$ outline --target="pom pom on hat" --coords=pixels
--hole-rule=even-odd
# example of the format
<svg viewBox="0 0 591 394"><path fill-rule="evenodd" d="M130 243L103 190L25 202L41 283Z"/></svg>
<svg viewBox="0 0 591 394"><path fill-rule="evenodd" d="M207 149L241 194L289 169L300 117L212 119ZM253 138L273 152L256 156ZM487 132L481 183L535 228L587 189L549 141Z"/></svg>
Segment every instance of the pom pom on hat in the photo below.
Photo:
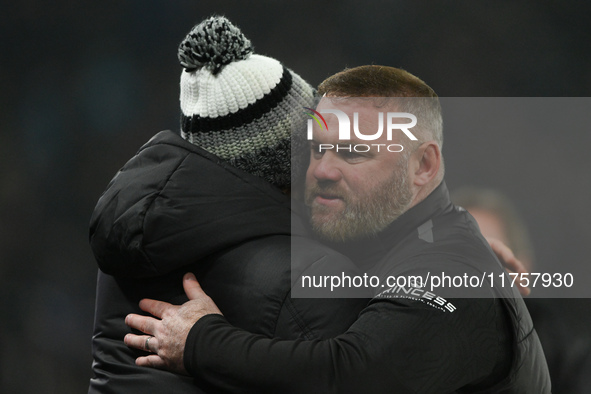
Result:
<svg viewBox="0 0 591 394"><path fill-rule="evenodd" d="M292 133L304 134L307 118L303 107L312 107L315 103L315 89L295 73L273 58L254 54L252 45L239 29L224 17L214 16L202 22L193 28L179 46L178 57L181 65L185 68L181 75L180 87L181 125L181 136L188 141L214 154L238 168L260 177L283 189L291 184L291 141Z"/></svg>
<svg viewBox="0 0 591 394"><path fill-rule="evenodd" d="M215 76L226 65L235 61L246 59L254 50L250 42L239 29L232 24L224 17L211 17L194 27L179 47L178 56L181 65L190 71L202 67L208 68Z"/></svg>

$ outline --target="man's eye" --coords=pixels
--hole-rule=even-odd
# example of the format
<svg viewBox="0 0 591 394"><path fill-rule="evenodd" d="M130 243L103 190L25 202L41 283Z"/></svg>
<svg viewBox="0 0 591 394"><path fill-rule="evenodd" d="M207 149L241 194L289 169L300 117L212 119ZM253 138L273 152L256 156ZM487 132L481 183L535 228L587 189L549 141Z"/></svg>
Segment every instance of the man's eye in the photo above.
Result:
<svg viewBox="0 0 591 394"><path fill-rule="evenodd" d="M338 153L346 160L349 161L355 161L362 160L364 157L364 155L360 153L356 152L342 151Z"/></svg>
<svg viewBox="0 0 591 394"><path fill-rule="evenodd" d="M325 152L321 152L319 148L319 145L311 144L310 147L311 152L312 156L316 159L321 158L324 153Z"/></svg>

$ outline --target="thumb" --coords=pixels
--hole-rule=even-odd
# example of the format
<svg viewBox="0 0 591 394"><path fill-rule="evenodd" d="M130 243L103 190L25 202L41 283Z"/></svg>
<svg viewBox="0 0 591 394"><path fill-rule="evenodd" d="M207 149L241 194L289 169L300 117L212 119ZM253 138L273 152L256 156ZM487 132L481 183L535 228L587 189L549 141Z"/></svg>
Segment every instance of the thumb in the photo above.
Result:
<svg viewBox="0 0 591 394"><path fill-rule="evenodd" d="M191 300L202 297L206 296L195 276L193 273L186 273L183 278L183 286L187 297Z"/></svg>

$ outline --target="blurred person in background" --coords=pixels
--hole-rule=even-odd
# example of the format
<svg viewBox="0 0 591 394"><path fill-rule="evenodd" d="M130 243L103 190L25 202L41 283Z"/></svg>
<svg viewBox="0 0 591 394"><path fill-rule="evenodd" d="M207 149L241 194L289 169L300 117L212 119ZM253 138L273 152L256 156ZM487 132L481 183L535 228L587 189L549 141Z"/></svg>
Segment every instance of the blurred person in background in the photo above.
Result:
<svg viewBox="0 0 591 394"><path fill-rule="evenodd" d="M570 329L567 316L570 300L566 299L551 300L540 298L524 298L539 336L547 360L552 382L553 394L579 394L588 393L591 387L591 337L585 333L581 334ZM497 239L506 244L523 264L529 272L536 272L535 255L530 233L524 220L513 202L504 193L493 189L465 186L452 192L451 197L455 204L464 208L472 215L477 222L483 235L488 238Z"/></svg>

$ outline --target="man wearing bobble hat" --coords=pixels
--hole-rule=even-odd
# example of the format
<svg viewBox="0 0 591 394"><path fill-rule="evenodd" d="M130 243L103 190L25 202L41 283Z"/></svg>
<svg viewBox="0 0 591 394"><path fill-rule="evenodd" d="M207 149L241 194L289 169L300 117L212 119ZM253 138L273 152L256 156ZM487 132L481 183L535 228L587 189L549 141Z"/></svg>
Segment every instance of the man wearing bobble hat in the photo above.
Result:
<svg viewBox="0 0 591 394"><path fill-rule="evenodd" d="M272 58L254 54L249 40L224 17L211 17L192 29L179 48L179 59L183 69L180 82L181 136L168 130L158 133L117 173L99 200L91 219L90 242L99 267L93 343L93 375L89 393L132 393L197 392L193 379L168 372L135 366L135 359L150 352L152 345L148 337L140 351L126 347L122 338L131 331L123 322L128 313L142 313L137 303L148 296L179 304L187 301L180 281L186 271L194 271L204 287L213 294L233 324L266 337L311 339L332 337L346 330L366 302L362 299L291 299L291 243L294 238L305 252L299 256L301 269L322 269L322 263L309 267L314 262L337 262L345 272L353 272L354 266L342 256L319 243L305 237L302 221L292 213L288 191L291 185L291 137L293 130L305 128L304 107L314 106L314 89L299 76Z"/></svg>

